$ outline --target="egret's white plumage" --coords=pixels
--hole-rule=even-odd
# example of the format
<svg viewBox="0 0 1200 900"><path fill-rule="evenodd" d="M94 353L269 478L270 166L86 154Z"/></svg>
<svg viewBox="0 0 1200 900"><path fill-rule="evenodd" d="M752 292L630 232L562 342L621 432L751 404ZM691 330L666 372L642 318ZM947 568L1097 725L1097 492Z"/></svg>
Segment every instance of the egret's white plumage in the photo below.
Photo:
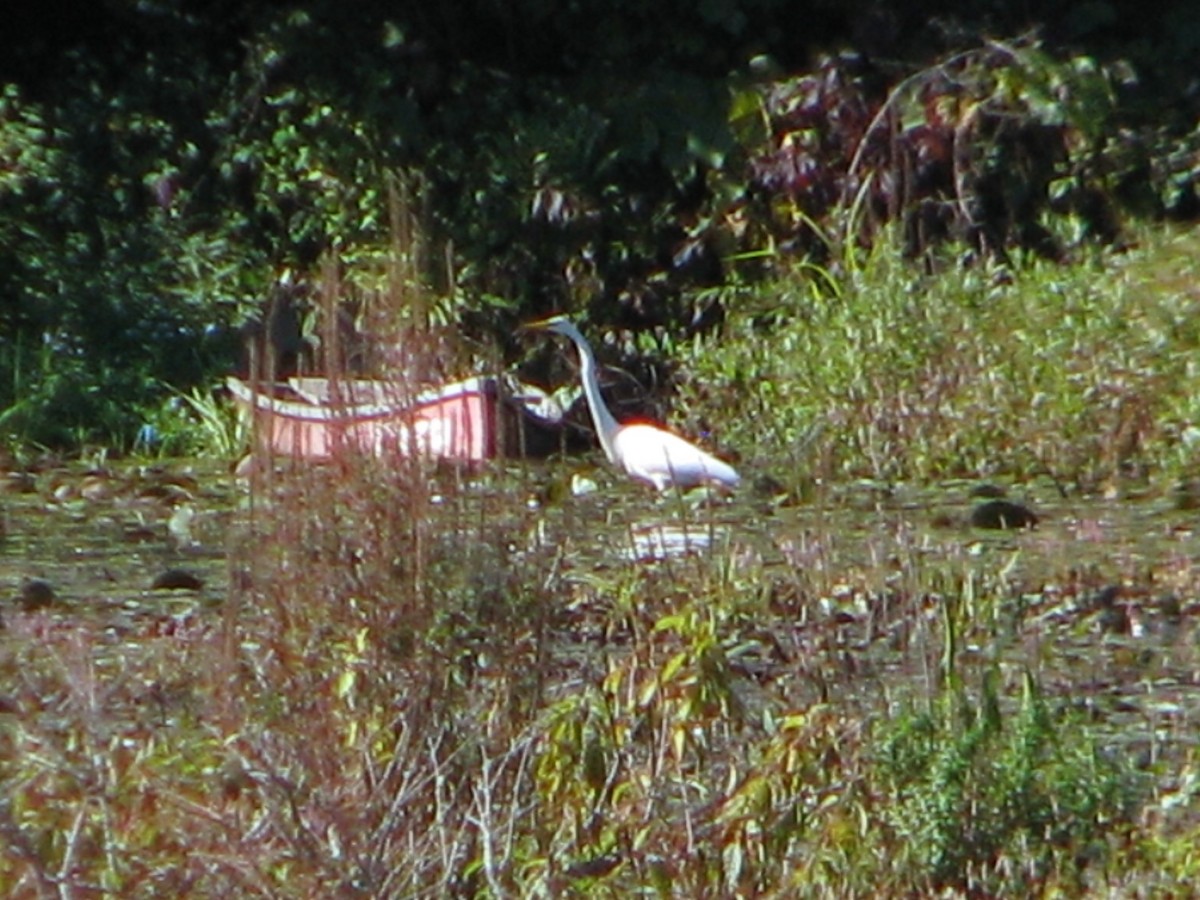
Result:
<svg viewBox="0 0 1200 900"><path fill-rule="evenodd" d="M619 424L608 409L600 392L597 363L591 347L576 326L563 315L533 323L528 327L560 334L573 341L579 352L584 391L600 442L608 459L633 477L651 484L660 491L673 486L688 488L706 484L717 484L734 488L741 478L732 467L671 432L647 423Z"/></svg>

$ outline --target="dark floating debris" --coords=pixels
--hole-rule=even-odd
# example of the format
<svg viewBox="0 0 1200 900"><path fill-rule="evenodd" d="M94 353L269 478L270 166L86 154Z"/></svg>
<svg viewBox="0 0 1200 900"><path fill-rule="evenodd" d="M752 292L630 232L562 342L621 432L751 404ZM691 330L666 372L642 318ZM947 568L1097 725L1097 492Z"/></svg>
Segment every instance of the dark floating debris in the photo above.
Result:
<svg viewBox="0 0 1200 900"><path fill-rule="evenodd" d="M1014 529L1032 528L1038 524L1038 516L1026 506L1006 500L996 499L978 505L971 513L970 522L972 526L978 528L1007 530Z"/></svg>
<svg viewBox="0 0 1200 900"><path fill-rule="evenodd" d="M754 493L759 496L771 498L778 497L786 497L789 493L787 488L781 481L767 473L758 474L753 480L752 485Z"/></svg>
<svg viewBox="0 0 1200 900"><path fill-rule="evenodd" d="M1200 479L1183 479L1176 484L1172 492L1172 499L1175 509L1182 511L1188 511L1200 509Z"/></svg>
<svg viewBox="0 0 1200 900"><path fill-rule="evenodd" d="M204 582L197 574L184 569L172 568L164 571L155 578L151 585L151 590L190 590L197 591L202 589Z"/></svg>
<svg viewBox="0 0 1200 900"><path fill-rule="evenodd" d="M51 606L56 601L57 596L53 588L47 581L40 579L27 579L22 585L15 602L23 611L30 612Z"/></svg>
<svg viewBox="0 0 1200 900"><path fill-rule="evenodd" d="M11 471L5 473L0 479L0 491L22 494L31 494L37 491L36 477L31 473L23 471Z"/></svg>

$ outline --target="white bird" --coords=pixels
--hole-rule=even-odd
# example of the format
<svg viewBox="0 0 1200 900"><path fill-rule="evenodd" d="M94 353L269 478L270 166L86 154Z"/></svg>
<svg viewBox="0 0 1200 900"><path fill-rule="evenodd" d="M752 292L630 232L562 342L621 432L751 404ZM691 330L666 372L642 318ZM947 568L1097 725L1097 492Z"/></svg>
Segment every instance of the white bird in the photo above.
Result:
<svg viewBox="0 0 1200 900"><path fill-rule="evenodd" d="M660 492L674 485L684 489L706 484L715 484L731 488L739 484L740 476L732 467L671 432L648 423L619 424L603 400L600 389L595 356L590 346L579 330L567 317L559 315L531 323L525 327L534 330L545 330L564 336L573 341L579 351L583 387L600 442L609 461L623 469L632 477L650 483Z"/></svg>

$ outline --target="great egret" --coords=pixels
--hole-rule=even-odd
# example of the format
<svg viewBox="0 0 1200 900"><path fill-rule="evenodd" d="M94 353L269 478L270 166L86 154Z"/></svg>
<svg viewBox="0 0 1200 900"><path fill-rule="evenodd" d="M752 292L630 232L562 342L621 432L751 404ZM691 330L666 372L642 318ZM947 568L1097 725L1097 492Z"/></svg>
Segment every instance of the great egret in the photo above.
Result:
<svg viewBox="0 0 1200 900"><path fill-rule="evenodd" d="M622 468L632 477L649 483L660 491L675 486L685 489L705 484L717 484L731 488L739 484L740 476L732 467L676 435L649 423L618 424L602 398L595 356L590 346L579 330L567 317L559 315L531 323L526 328L552 332L569 338L578 347L584 392L600 442L609 461Z"/></svg>

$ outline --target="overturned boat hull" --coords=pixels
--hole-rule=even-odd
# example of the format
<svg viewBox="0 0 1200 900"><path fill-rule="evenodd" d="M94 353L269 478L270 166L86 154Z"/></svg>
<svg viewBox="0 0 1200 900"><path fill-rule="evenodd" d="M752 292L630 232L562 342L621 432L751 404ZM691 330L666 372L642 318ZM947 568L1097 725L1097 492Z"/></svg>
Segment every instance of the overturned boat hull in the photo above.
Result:
<svg viewBox="0 0 1200 900"><path fill-rule="evenodd" d="M497 378L478 377L409 395L396 384L378 381L295 378L286 383L256 386L236 378L227 379L226 386L245 414L251 416L258 446L275 454L310 459L329 459L347 451L376 455L417 456L477 463L498 456L542 456L559 448L563 422L533 413L531 399L504 389Z"/></svg>

